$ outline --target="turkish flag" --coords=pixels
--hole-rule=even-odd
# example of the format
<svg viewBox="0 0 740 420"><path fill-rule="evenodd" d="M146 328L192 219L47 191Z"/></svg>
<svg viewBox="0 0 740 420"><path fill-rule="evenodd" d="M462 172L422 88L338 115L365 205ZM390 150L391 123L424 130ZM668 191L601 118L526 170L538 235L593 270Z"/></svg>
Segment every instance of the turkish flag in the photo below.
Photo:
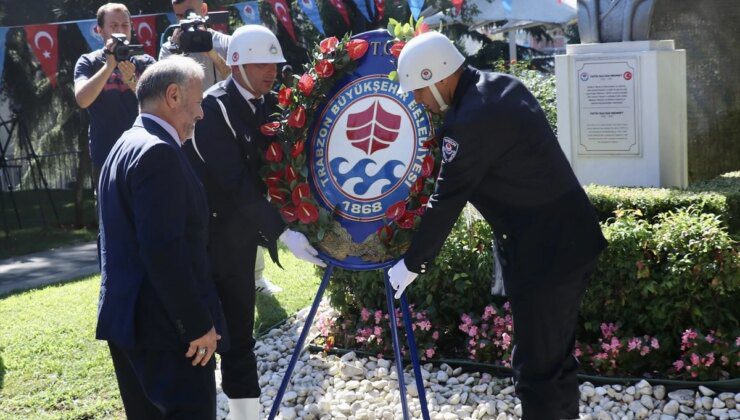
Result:
<svg viewBox="0 0 740 420"><path fill-rule="evenodd" d="M459 15L461 11L463 6L464 0L452 0L452 3L454 6L456 14L458 14Z"/></svg>
<svg viewBox="0 0 740 420"><path fill-rule="evenodd" d="M133 28L139 43L143 45L144 51L147 54L153 57L157 57L157 46L158 44L156 30L156 16L133 16L131 19L133 24Z"/></svg>
<svg viewBox="0 0 740 420"><path fill-rule="evenodd" d="M329 0L330 3L338 10L342 17L348 27L351 27L348 15L346 8L343 3L342 0Z"/></svg>
<svg viewBox="0 0 740 420"><path fill-rule="evenodd" d="M57 38L58 26L54 24L44 24L42 25L30 25L24 27L27 39L34 54L38 60L44 73L50 81L52 87L56 87L57 81L56 77L58 68L58 40Z"/></svg>
<svg viewBox="0 0 740 420"><path fill-rule="evenodd" d="M382 20L384 17L385 0L374 0L377 12L376 19L378 21Z"/></svg>
<svg viewBox="0 0 740 420"><path fill-rule="evenodd" d="M286 1L287 0L268 0L276 16L288 33L295 43L297 43L297 41L291 16L290 13L290 8Z"/></svg>

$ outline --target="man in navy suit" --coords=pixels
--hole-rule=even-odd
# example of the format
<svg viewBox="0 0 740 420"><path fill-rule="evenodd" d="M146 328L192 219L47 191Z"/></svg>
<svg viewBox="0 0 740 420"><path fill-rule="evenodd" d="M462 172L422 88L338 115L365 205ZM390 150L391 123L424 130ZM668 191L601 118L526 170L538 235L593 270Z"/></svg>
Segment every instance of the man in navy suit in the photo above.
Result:
<svg viewBox="0 0 740 420"><path fill-rule="evenodd" d="M102 168L100 188L102 279L96 337L108 342L127 416L133 419L175 418L190 419L214 419L216 414L214 366L213 356L222 333L223 316L213 282L210 277L206 252L208 207L204 190L181 149L181 144L192 136L195 124L204 115L201 108L203 69L193 59L174 57L150 66L140 78L136 91L141 111L133 126L114 145Z"/></svg>

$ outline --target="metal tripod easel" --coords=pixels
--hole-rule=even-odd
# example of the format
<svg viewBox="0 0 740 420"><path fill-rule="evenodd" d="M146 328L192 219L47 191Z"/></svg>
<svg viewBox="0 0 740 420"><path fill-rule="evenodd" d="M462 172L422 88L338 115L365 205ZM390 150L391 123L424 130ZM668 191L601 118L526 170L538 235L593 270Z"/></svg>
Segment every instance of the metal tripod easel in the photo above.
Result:
<svg viewBox="0 0 740 420"><path fill-rule="evenodd" d="M22 111L20 107L12 107L13 116L7 121L0 116L0 124L7 133L7 140L4 144L0 144L0 175L5 176L6 185L13 208L17 223L19 228L23 228L17 204L14 193L14 188L9 170L12 166L8 164L7 152L12 142L13 134L17 132L18 143L22 157L20 158L27 160L34 190L39 190L39 180L46 193L54 215L57 224L60 223L58 212L37 154L34 149L26 126L22 118ZM0 205L2 207L4 226L7 235L9 231L7 221L5 218L5 203L1 187L0 190ZM43 225L48 226L41 202L41 198L39 196L39 209Z"/></svg>
<svg viewBox="0 0 740 420"><path fill-rule="evenodd" d="M320 285L306 320L284 376L269 415L268 419L273 420L277 414L283 397L296 364L303 349L304 344L320 303L333 271L336 266L357 271L384 269L384 283L391 327L395 363L397 371L399 388L404 420L410 419L407 399L407 395L398 335L393 290L389 281L388 270L395 261L388 262L369 267L351 266L323 257L328 263ZM405 292L404 292L400 300L403 321L406 332L412 366L421 406L422 418L426 420L430 419L427 403L426 396L415 339L413 333L412 322Z"/></svg>

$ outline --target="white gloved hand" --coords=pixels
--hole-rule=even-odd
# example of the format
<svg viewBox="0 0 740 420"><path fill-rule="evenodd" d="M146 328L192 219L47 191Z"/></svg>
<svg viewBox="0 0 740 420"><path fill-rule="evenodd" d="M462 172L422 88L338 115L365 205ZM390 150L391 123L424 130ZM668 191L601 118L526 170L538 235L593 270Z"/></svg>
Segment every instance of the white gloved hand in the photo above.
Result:
<svg viewBox="0 0 740 420"><path fill-rule="evenodd" d="M279 240L285 244L291 252L298 258L322 267L326 267L326 263L318 257L318 251L313 247L312 247L307 239L302 233L290 230L286 230L280 235Z"/></svg>
<svg viewBox="0 0 740 420"><path fill-rule="evenodd" d="M394 298L399 299L408 285L412 283L417 278L418 274L408 270L403 259L402 259L389 269L388 273L390 284L397 291Z"/></svg>

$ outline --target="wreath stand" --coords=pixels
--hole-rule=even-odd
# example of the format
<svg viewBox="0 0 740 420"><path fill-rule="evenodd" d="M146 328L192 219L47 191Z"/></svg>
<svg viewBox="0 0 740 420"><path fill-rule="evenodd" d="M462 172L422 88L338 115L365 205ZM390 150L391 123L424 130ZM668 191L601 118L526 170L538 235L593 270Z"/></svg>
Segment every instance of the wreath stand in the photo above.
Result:
<svg viewBox="0 0 740 420"><path fill-rule="evenodd" d="M409 420L409 410L407 400L407 393L404 378L404 370L400 350L395 310L393 290L389 281L388 271L394 261L369 266L349 265L324 256L323 259L328 262L325 272L293 353L270 412L268 419L273 420L277 414L283 397L289 383L293 371L301 353L310 328L334 268L338 266L349 270L362 271L378 269L383 269L386 297L389 314L395 361L398 377L399 388L404 420ZM430 420L427 404L426 396L415 339L413 333L412 322L405 291L400 300L403 321L406 332L410 355L422 413L422 419Z"/></svg>

